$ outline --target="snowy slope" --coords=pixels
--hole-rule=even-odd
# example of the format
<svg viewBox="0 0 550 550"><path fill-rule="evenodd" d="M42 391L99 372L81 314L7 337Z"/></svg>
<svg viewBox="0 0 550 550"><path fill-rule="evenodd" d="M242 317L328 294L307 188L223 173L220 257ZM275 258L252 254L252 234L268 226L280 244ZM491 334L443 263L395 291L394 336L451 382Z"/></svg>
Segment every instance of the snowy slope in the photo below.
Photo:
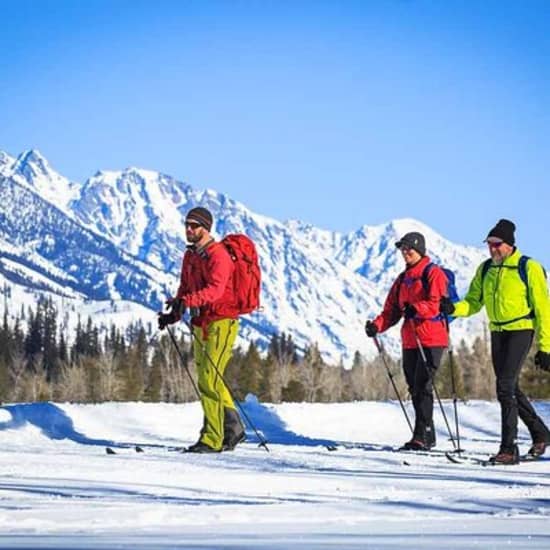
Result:
<svg viewBox="0 0 550 550"><path fill-rule="evenodd" d="M153 307L161 300L164 294L162 284L168 282L168 278L151 266L142 263L127 255L108 240L86 229L67 216L53 204L32 190L18 183L15 178L0 178L0 190L3 208L0 212L0 248L2 252L0 272L9 279L20 281L23 268L37 272L54 283L80 293L93 300L105 300L122 295L127 299ZM20 269L16 279L17 265ZM27 286L33 286L31 279Z"/></svg>
<svg viewBox="0 0 550 550"><path fill-rule="evenodd" d="M342 357L348 365L356 349L371 357L376 350L365 338L363 330L365 319L376 315L381 309L386 293L402 266L393 243L406 232L416 230L425 233L431 258L457 271L459 288L464 291L472 274L483 258L482 250L450 242L420 222L412 219L396 220L380 226L365 226L349 234L328 231L295 221L281 222L252 212L242 204L212 190L201 191L161 173L135 168L118 171L101 171L81 185L72 183L55 172L38 152L30 151L14 159L8 155L0 156L0 183L9 195L0 207L0 273L11 283L58 294L76 293L87 300L127 300L157 311L165 295L175 291L185 242L184 218L189 209L199 204L211 209L215 218L215 233L219 236L232 232L245 232L257 242L263 275L262 310L242 320L241 341L255 339L265 347L273 333L290 332L300 347L316 341L326 359L336 364ZM470 340L482 331L483 317L453 324L453 338ZM399 332L396 326L388 334L387 348L395 355L399 350ZM10 258L9 267L1 257Z"/></svg>
<svg viewBox="0 0 550 550"><path fill-rule="evenodd" d="M15 161L15 158L11 157L8 153L1 151L0 152L0 175L3 175L8 174Z"/></svg>
<svg viewBox="0 0 550 550"><path fill-rule="evenodd" d="M128 403L86 405L43 403L7 405L0 408L0 467L3 475L0 487L0 548L213 548L325 549L372 548L459 549L550 548L550 460L510 467L487 467L451 464L442 456L427 456L392 452L389 446L401 444L408 435L398 403L308 404L261 405L251 398L243 405L269 442L270 453L258 447L252 437L233 452L219 455L183 455L162 447L194 443L203 419L198 403L184 405ZM498 448L499 407L495 402L471 402L460 407L463 448L482 457ZM435 419L441 449L450 449L438 410ZM325 445L335 443L360 444L355 448L328 451ZM550 421L550 402L536 404L540 413ZM143 443L146 452L137 454L127 444ZM524 451L530 442L524 430L519 443ZM105 455L105 444L114 446L119 454ZM445 403L448 416L452 414L452 403Z"/></svg>
<svg viewBox="0 0 550 550"><path fill-rule="evenodd" d="M0 175L8 176L21 185L25 186L39 194L45 199L63 210L70 215L70 210L66 207L70 201L78 192L80 187L77 183L71 182L62 176L51 167L46 158L41 155L38 150L29 150L22 153L15 159L0 151Z"/></svg>

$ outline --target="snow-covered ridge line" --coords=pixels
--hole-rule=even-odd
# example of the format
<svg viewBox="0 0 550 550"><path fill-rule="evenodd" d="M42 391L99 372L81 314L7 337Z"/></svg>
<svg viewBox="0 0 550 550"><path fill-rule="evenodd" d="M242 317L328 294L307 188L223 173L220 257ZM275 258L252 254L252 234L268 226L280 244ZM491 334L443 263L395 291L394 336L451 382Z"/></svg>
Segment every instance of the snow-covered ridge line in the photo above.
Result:
<svg viewBox="0 0 550 550"><path fill-rule="evenodd" d="M403 266L394 246L395 241L406 232L415 230L424 233L432 260L455 270L459 289L464 291L474 270L484 257L483 250L452 243L424 224L414 219L401 219L374 226L365 225L347 234L324 230L295 220L282 222L255 213L229 197L211 190L199 190L170 176L155 171L133 168L117 171L100 171L82 184L71 182L55 171L38 151L28 151L16 158L0 152L0 185L12 193L0 206L0 251L22 249L27 250L26 269L44 274L43 266L49 265L56 268L56 282L51 291L66 284L89 300L129 300L150 308L152 313L161 307L163 298L176 290L182 254L186 245L184 223L186 212L199 204L210 209L215 217L214 232L218 235L236 232L246 232L257 244L263 275L262 310L241 326L241 340L254 339L265 346L274 332L290 333L301 348L315 341L328 361L350 363L356 350L371 357L375 350L363 333L364 320L380 312L387 290ZM453 323L454 338L470 340L481 332L482 318ZM12 276L16 267L3 265L0 256L0 273L10 284L25 285L25 281ZM387 347L394 355L399 352L398 328L388 332Z"/></svg>

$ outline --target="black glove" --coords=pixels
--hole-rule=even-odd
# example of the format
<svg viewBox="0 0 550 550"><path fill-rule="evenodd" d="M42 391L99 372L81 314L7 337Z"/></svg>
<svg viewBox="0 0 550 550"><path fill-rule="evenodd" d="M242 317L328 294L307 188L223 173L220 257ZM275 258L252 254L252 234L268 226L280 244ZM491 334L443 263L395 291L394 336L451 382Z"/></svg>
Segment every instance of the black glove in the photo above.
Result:
<svg viewBox="0 0 550 550"><path fill-rule="evenodd" d="M451 315L453 314L455 310L455 306L451 300L450 299L450 298L443 296L445 297L441 297L440 302L440 313L444 315Z"/></svg>
<svg viewBox="0 0 550 550"><path fill-rule="evenodd" d="M378 330L376 326L372 321L368 320L367 319L365 326L365 331L368 337L372 338L376 336L378 332Z"/></svg>
<svg viewBox="0 0 550 550"><path fill-rule="evenodd" d="M158 327L161 331L168 325L179 322L185 311L185 303L180 299L175 298L166 300L165 304L166 304L170 311L166 313L162 312L158 312Z"/></svg>
<svg viewBox="0 0 550 550"><path fill-rule="evenodd" d="M158 312L158 327L161 331L167 326L176 322L177 321L174 317L172 313L166 313Z"/></svg>
<svg viewBox="0 0 550 550"><path fill-rule="evenodd" d="M417 310L415 306L411 304L407 303L405 303L403 310L403 312L405 319L413 319L417 314Z"/></svg>
<svg viewBox="0 0 550 550"><path fill-rule="evenodd" d="M535 355L535 365L539 367L541 369L545 371L550 371L550 353L541 351L539 350Z"/></svg>
<svg viewBox="0 0 550 550"><path fill-rule="evenodd" d="M178 317L178 321L182 317L185 311L186 306L183 300L179 298L166 299L165 303L166 307L170 310L169 312Z"/></svg>

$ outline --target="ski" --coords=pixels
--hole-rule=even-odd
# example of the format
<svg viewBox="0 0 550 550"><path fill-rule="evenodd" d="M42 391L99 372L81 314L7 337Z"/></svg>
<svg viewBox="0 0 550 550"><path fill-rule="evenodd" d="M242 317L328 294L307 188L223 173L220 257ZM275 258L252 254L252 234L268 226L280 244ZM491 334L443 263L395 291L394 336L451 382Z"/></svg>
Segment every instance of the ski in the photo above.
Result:
<svg viewBox="0 0 550 550"><path fill-rule="evenodd" d="M397 448L387 445L370 444L352 443L334 443L332 444L325 444L324 447L329 451L333 452L341 449L346 450L352 450L375 451L386 451L395 452Z"/></svg>
<svg viewBox="0 0 550 550"><path fill-rule="evenodd" d="M533 462L548 460L550 458L542 457L534 457L530 455L524 455L520 456L519 462L515 464L502 464L493 462L489 459L483 459L468 455L454 455L451 453L445 453L446 458L451 462L455 464L474 464L484 466L511 466Z"/></svg>
<svg viewBox="0 0 550 550"><path fill-rule="evenodd" d="M445 451L436 449L428 450L417 450L398 448L393 451L403 454L414 456L423 456L442 457L448 455L446 454L453 455L457 451Z"/></svg>
<svg viewBox="0 0 550 550"><path fill-rule="evenodd" d="M488 459L483 459L469 455L457 455L452 453L446 452L445 456L451 463L458 464L472 464L484 466L491 466L496 465Z"/></svg>
<svg viewBox="0 0 550 550"><path fill-rule="evenodd" d="M107 455L113 455L120 454L120 451L133 451L136 453L144 453L147 451L162 450L170 452L183 452L184 447L169 446L150 444L137 444L133 445L108 446L104 448Z"/></svg>
<svg viewBox="0 0 550 550"><path fill-rule="evenodd" d="M133 451L137 453L141 453L145 452L143 448L138 445L134 445L136 446L128 447L114 447L116 448L110 447L105 447L105 450L106 454L111 455L119 454L121 450L122 451Z"/></svg>
<svg viewBox="0 0 550 550"><path fill-rule="evenodd" d="M160 451L178 453L193 453L193 451L189 451L189 446L176 446L156 444L132 444L122 443L120 444L114 444L111 446L106 446L104 449L107 455L127 454L140 453L148 453L154 451ZM222 452L230 452L234 451L234 448L227 448ZM242 439L239 444L243 443L246 440ZM264 446L260 442L259 447ZM218 454L216 453L205 453L208 454Z"/></svg>
<svg viewBox="0 0 550 550"><path fill-rule="evenodd" d="M520 456L520 463L539 462L550 461L550 456L538 456L536 457L532 455L526 454Z"/></svg>
<svg viewBox="0 0 550 550"><path fill-rule="evenodd" d="M329 445L325 445L325 448L329 451L336 451L340 449L349 450L360 450L378 452L386 452L403 454L413 456L425 456L442 457L448 453L452 455L458 451L446 451L438 449L424 450L418 450L406 449L402 447L396 447L387 445L369 444L354 444L336 443Z"/></svg>

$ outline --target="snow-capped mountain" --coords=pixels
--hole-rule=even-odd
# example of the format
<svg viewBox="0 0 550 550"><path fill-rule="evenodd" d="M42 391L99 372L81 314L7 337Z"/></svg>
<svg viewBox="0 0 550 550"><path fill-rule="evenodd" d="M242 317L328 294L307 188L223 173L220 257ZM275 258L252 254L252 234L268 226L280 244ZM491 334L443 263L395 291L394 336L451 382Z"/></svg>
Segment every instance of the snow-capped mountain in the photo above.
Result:
<svg viewBox="0 0 550 550"><path fill-rule="evenodd" d="M80 185L70 181L51 168L47 160L37 150L30 150L24 152L15 159L0 151L0 174L11 178L19 184L32 190L70 215L70 211L66 208L70 201L79 191Z"/></svg>
<svg viewBox="0 0 550 550"><path fill-rule="evenodd" d="M16 159L12 157L5 152L1 151L0 152L0 175L4 175L11 167L14 163Z"/></svg>
<svg viewBox="0 0 550 550"><path fill-rule="evenodd" d="M379 312L391 283L403 267L393 243L405 233L414 230L424 233L432 260L456 270L459 288L464 290L475 268L484 258L482 250L451 243L425 225L412 219L398 220L379 226L364 226L350 234L331 232L295 221L281 222L252 212L242 204L212 190L200 191L167 175L135 168L118 171L100 171L80 186L59 175L37 151L29 151L15 159L0 152L0 184L4 200L0 206L0 273L12 284L87 300L129 300L154 311L160 307L163 297L176 289L185 238L184 220L187 211L197 205L205 206L214 214L216 235L238 232L247 233L257 244L263 274L262 311L243 318L241 339L255 338L265 345L273 333L285 331L292 334L299 346L315 341L328 359L334 362L342 358L348 362L356 350L372 355L374 350L363 334L364 320ZM479 333L482 320L455 322L457 338ZM397 354L399 346L397 329L392 329L387 340L388 348Z"/></svg>

